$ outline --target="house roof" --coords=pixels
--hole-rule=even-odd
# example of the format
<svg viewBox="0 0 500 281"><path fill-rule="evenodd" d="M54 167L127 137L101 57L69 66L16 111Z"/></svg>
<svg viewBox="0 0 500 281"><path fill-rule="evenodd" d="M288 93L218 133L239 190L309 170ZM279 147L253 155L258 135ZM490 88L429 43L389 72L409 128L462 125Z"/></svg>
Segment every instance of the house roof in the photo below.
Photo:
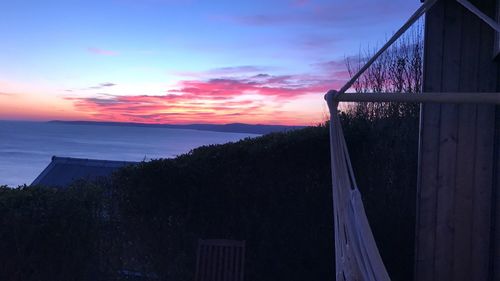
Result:
<svg viewBox="0 0 500 281"><path fill-rule="evenodd" d="M115 171L120 168L125 166L137 164L139 162L115 161L105 160L85 159L53 156L51 162L43 171L32 183L31 185L41 185L55 187L67 187L76 180L95 180L99 178L111 176L110 175Z"/></svg>

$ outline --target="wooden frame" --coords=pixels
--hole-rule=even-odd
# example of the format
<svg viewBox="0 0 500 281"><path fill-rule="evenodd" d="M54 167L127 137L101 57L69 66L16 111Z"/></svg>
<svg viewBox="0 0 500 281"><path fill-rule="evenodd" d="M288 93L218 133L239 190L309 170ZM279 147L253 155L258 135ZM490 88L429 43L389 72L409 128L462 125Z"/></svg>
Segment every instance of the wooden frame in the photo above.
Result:
<svg viewBox="0 0 500 281"><path fill-rule="evenodd" d="M325 96L325 101L331 99L337 102L403 102L426 103L448 103L463 104L467 103L474 104L495 104L500 105L500 93L492 92L473 93L471 92L429 92L416 94L404 93L341 93L331 90Z"/></svg>
<svg viewBox="0 0 500 281"><path fill-rule="evenodd" d="M494 52L493 54L493 58L498 58L500 55L500 30L499 32L500 26L500 0L496 0L496 2L491 1L496 7L493 8L497 11L494 11L493 18L479 9L473 4L467 0L455 0L463 6L480 18L494 29L496 29L493 48Z"/></svg>
<svg viewBox="0 0 500 281"><path fill-rule="evenodd" d="M494 57L496 60L500 60L500 33L496 31L495 40L494 53ZM497 0L497 9L496 16L497 22L499 22L500 24L500 0Z"/></svg>
<svg viewBox="0 0 500 281"><path fill-rule="evenodd" d="M477 105L473 104L435 104L425 103L421 106L417 197L415 263L415 281L440 280L499 280L500 250L498 235L498 225L494 219L500 217L498 205L492 199L497 197L498 185L496 181L499 166L498 149L498 113L493 105ZM494 28L497 24L495 7L499 0L470 0L481 7L481 11L489 16L493 25L471 10L472 14L462 8L453 1L442 0L426 15L423 91L441 93L484 92L495 92L499 90L498 64L492 60L494 33L483 21ZM487 95L495 100L500 100L499 95ZM463 97L468 98L479 93L472 93ZM477 16L484 19L478 21Z"/></svg>

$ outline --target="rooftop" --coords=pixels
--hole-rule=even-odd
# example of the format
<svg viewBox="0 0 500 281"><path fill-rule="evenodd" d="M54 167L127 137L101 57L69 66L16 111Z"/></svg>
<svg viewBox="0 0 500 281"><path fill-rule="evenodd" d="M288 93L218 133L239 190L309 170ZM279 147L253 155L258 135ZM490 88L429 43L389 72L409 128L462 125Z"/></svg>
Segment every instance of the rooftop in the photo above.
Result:
<svg viewBox="0 0 500 281"><path fill-rule="evenodd" d="M51 162L43 171L32 183L31 185L39 185L57 187L66 187L77 180L95 180L104 177L109 177L112 173L120 168L125 166L137 164L139 162L117 161L103 160L62 157L53 156Z"/></svg>

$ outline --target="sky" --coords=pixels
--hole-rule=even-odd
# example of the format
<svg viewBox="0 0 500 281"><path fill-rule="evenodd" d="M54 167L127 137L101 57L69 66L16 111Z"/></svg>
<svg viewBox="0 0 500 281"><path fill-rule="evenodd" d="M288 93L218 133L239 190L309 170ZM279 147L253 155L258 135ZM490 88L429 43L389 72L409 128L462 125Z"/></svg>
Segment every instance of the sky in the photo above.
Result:
<svg viewBox="0 0 500 281"><path fill-rule="evenodd" d="M201 1L197 0L14 0L0 0L0 120L84 120L176 124L199 123L234 123L304 125L316 125L326 119L327 111L323 96L327 90L340 88L349 76L345 66L345 58L357 54L360 50L379 45L398 28L421 3L416 0L244 0Z"/></svg>

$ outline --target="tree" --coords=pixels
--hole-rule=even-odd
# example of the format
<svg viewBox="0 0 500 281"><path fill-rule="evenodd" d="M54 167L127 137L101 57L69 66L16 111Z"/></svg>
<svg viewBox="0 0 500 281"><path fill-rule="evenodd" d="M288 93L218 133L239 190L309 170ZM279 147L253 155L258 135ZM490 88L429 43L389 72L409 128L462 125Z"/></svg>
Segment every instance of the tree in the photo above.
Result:
<svg viewBox="0 0 500 281"><path fill-rule="evenodd" d="M373 64L353 85L355 91L359 93L379 93L383 92L396 93L418 93L422 92L423 70L423 22L419 21L373 63ZM362 115L368 118L375 118L383 116L392 116L396 117L409 116L418 117L418 105L405 103L358 103L349 107L349 111ZM346 58L346 66L351 77L358 72L361 67L374 55L377 48L360 53L355 57L350 57Z"/></svg>
<svg viewBox="0 0 500 281"><path fill-rule="evenodd" d="M343 126L355 173L358 177L365 207L382 256L393 280L409 280L413 264L415 214L416 176L418 157L419 105L415 103L390 103L354 103L348 105L342 116ZM361 93L377 93L386 92L416 94L422 92L423 70L423 23L420 21L405 34L376 61L353 85L355 91ZM346 64L351 77L372 57L376 50L370 50L356 57L346 58ZM375 218L375 214L393 214L389 221L382 223ZM389 228L393 232L390 236L386 233Z"/></svg>

